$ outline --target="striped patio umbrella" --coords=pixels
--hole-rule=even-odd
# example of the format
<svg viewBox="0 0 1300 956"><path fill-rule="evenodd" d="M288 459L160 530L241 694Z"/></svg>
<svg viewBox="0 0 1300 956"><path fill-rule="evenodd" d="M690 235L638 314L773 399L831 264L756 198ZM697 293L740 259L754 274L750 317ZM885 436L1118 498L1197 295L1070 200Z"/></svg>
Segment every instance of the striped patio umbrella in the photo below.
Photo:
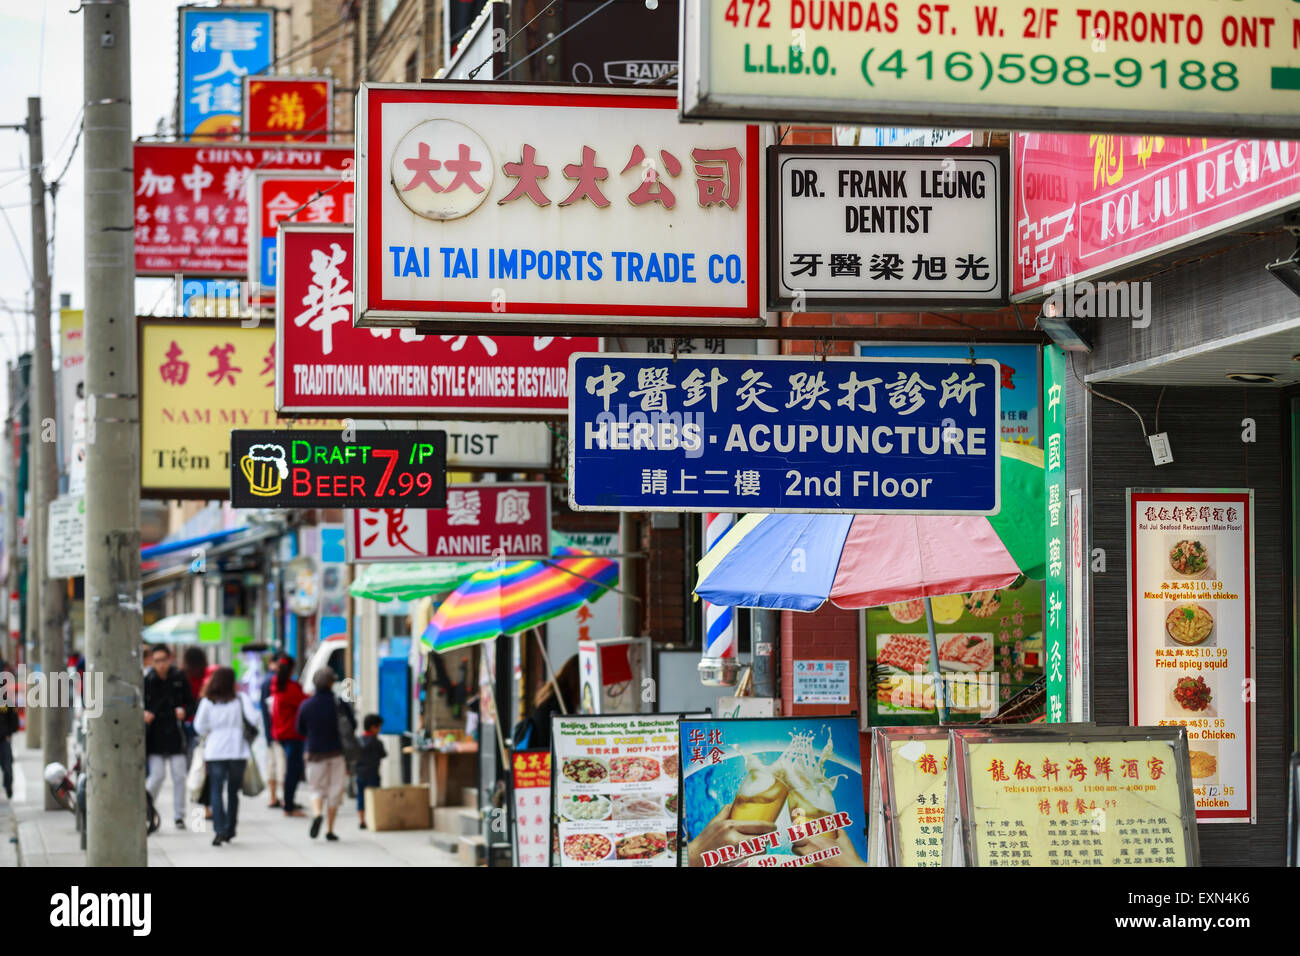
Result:
<svg viewBox="0 0 1300 956"><path fill-rule="evenodd" d="M433 650L441 652L494 638L501 634L517 634L577 608L585 601L596 599L618 584L618 563L575 548L558 547L549 560L527 560L481 569L469 577L442 602L421 637Z"/></svg>

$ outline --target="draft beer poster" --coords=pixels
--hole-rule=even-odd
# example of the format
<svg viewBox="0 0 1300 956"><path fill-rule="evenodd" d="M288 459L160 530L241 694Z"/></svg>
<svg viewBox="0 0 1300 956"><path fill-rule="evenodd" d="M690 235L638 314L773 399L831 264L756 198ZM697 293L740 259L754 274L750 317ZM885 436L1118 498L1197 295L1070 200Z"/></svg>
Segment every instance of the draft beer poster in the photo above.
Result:
<svg viewBox="0 0 1300 956"><path fill-rule="evenodd" d="M689 866L867 866L864 789L857 718L811 717L806 718L683 720L679 725L682 772L682 822Z"/></svg>

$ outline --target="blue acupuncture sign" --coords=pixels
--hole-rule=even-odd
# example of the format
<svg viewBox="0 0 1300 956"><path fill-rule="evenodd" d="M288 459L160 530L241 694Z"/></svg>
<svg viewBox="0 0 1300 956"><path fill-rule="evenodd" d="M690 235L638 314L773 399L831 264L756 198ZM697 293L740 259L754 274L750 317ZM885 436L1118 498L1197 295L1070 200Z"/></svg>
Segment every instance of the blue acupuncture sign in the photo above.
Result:
<svg viewBox="0 0 1300 956"><path fill-rule="evenodd" d="M999 511L1000 368L994 360L831 358L744 356L674 357L662 354L574 354L570 371L570 503L575 509L607 511L814 512L985 515Z"/></svg>

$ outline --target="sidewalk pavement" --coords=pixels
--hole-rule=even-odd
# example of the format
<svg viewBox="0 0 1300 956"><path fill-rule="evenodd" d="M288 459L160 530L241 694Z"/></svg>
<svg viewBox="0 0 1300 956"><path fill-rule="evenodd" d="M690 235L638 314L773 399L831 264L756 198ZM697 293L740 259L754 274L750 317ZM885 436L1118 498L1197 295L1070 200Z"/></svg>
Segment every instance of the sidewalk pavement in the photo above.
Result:
<svg viewBox="0 0 1300 956"><path fill-rule="evenodd" d="M432 846L431 831L402 831L376 832L359 829L354 799L343 803L335 829L340 841L332 842L309 837L310 817L287 818L282 810L268 808L268 792L251 799L241 796L236 838L230 843L212 847L211 821L203 819L202 809L189 808L185 818L190 826L181 831L174 826L171 779L166 779L156 806L162 820L160 829L148 837L148 865L164 867L256 866L314 867L325 866L461 866L458 856ZM73 814L63 810L44 811L44 784L41 750L28 750L23 733L13 737L15 783L13 801L6 801L0 793L0 866L85 866L85 860ZM308 803L308 794L303 786L298 793L299 803Z"/></svg>

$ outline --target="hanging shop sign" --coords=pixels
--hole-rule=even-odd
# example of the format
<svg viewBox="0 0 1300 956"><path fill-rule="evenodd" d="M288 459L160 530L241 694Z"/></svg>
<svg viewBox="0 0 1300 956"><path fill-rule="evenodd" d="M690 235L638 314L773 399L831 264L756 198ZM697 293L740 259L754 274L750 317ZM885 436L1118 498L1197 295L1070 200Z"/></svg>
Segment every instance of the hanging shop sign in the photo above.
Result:
<svg viewBox="0 0 1300 956"><path fill-rule="evenodd" d="M354 147L325 145L273 146L234 142L215 144L185 144L135 143L133 147L135 248L135 274L139 276L244 277L248 269L248 211L245 187L253 170L286 169L305 171L348 168L352 162Z"/></svg>
<svg viewBox="0 0 1300 956"><path fill-rule="evenodd" d="M288 428L344 430L346 423L334 418L283 419L276 415L274 399L275 371L275 332L269 326L245 327L238 323L140 319L141 495L147 498L225 498L231 487L230 430L236 428Z"/></svg>
<svg viewBox="0 0 1300 956"><path fill-rule="evenodd" d="M570 404L570 505L578 510L631 511L925 513L990 514L999 510L999 370L996 361L836 359L742 356L691 358L644 354L575 355Z"/></svg>
<svg viewBox="0 0 1300 956"><path fill-rule="evenodd" d="M432 319L461 328L526 319L542 322L691 326L758 323L763 317L760 229L763 158L758 127L733 124L702 126L678 123L675 94L591 87L578 90L427 83L361 86L357 161L363 188L358 198L357 319L361 326L405 326Z"/></svg>
<svg viewBox="0 0 1300 956"><path fill-rule="evenodd" d="M578 664L580 676L579 713L586 714L636 713L651 708L642 691L650 687L651 649L649 638L612 637L596 639L585 638L578 641Z"/></svg>
<svg viewBox="0 0 1300 956"><path fill-rule="evenodd" d="M864 357L895 358L913 357L926 358L966 359L973 354L976 359L992 359L1000 364L1000 441L1042 447L1040 432L1040 398L1039 347L1035 345L967 345L862 343L857 346L857 354Z"/></svg>
<svg viewBox="0 0 1300 956"><path fill-rule="evenodd" d="M230 431L231 501L234 508L381 508L397 504L408 510L444 508L446 501L446 433L434 431L400 431L382 430L305 434L288 430L241 430Z"/></svg>
<svg viewBox="0 0 1300 956"><path fill-rule="evenodd" d="M329 142L333 122L333 78L329 76L280 76L248 75L243 78L243 108L242 135L250 141L307 142Z"/></svg>
<svg viewBox="0 0 1300 956"><path fill-rule="evenodd" d="M629 86L671 82L677 65L679 25L679 0L663 0L652 7L644 3L621 3L600 12L603 0L568 0L559 11L565 39L559 52L561 80L565 82Z"/></svg>
<svg viewBox="0 0 1300 956"><path fill-rule="evenodd" d="M85 501L82 495L62 495L50 502L48 506L48 531L47 535L48 577L58 579L84 576L86 564Z"/></svg>
<svg viewBox="0 0 1300 956"><path fill-rule="evenodd" d="M865 809L859 733L856 718L812 717L807 718L682 720L680 726L682 765L682 819L687 865L706 868L727 865L762 866L867 866ZM715 838L720 829L709 824L726 819L768 824L769 832L751 832L738 844Z"/></svg>
<svg viewBox="0 0 1300 956"><path fill-rule="evenodd" d="M497 2L483 3L470 24L453 23L453 11L457 20L464 17L466 4L444 4L444 62L446 66L436 78L443 79L490 81L500 77L509 62L506 39L508 35L509 5ZM452 40L458 36L459 40L453 45Z"/></svg>
<svg viewBox="0 0 1300 956"><path fill-rule="evenodd" d="M1199 850L1186 735L1180 727L1099 728L1088 725L1064 725L1048 728L975 728L950 731L950 754L944 841L944 866L1018 866L1179 867L1199 865Z"/></svg>
<svg viewBox="0 0 1300 956"><path fill-rule="evenodd" d="M1294 130L1294 92L1300 88L1300 61L1284 6L1270 0L1242 0L1229 5L1206 3L1175 9L1134 9L1130 0L1070 0L1051 7L922 3L814 2L807 0L728 1L684 6L682 17L682 114L687 118L876 122L1023 129L1117 130L1230 134Z"/></svg>
<svg viewBox="0 0 1300 956"><path fill-rule="evenodd" d="M996 716L1004 704L1044 676L1042 585L1035 580L1017 587L931 598L939 660L952 723L967 723ZM864 727L939 725L924 602L913 600L865 610L864 615L865 668Z"/></svg>
<svg viewBox="0 0 1300 956"><path fill-rule="evenodd" d="M561 867L586 866L639 867L676 866L678 855L679 744L677 715L648 714L636 716L553 716L552 721L552 803L559 847L558 862Z"/></svg>
<svg viewBox="0 0 1300 956"><path fill-rule="evenodd" d="M276 331L277 409L298 414L335 414L454 415L461 419L510 414L531 417L562 414L568 406L569 358L574 353L601 349L602 339L595 337L448 335L420 334L411 329L354 328L354 231L338 227L289 223L280 228Z"/></svg>
<svg viewBox="0 0 1300 956"><path fill-rule="evenodd" d="M850 704L850 662L846 660L808 660L798 659L793 664L793 703L797 705L804 704Z"/></svg>
<svg viewBox="0 0 1300 956"><path fill-rule="evenodd" d="M514 866L519 867L545 867L549 865L551 825L551 755L549 751L519 750L512 753L511 773L512 813L512 831L514 838Z"/></svg>
<svg viewBox="0 0 1300 956"><path fill-rule="evenodd" d="M1067 675L1070 665L1069 628L1065 603L1068 584L1066 562L1070 541L1067 524L1066 501L1066 442L1065 359L1063 351L1054 345L1043 348L1043 411L1046 442L1044 466L1046 547L1046 565L1044 629L1046 660L1047 720L1053 724L1067 721L1068 684Z"/></svg>
<svg viewBox="0 0 1300 956"><path fill-rule="evenodd" d="M768 288L770 307L785 310L1000 307L1008 303L1008 158L1006 150L893 148L769 147Z"/></svg>
<svg viewBox="0 0 1300 956"><path fill-rule="evenodd" d="M1070 520L1070 552L1069 587L1067 601L1069 620L1069 644L1070 666L1068 685L1068 710L1070 722L1077 723L1084 720L1085 700L1085 684L1083 654L1083 624L1084 602L1083 586L1085 545L1084 540L1086 531L1083 514L1081 489L1071 489L1068 493Z"/></svg>
<svg viewBox="0 0 1300 956"><path fill-rule="evenodd" d="M872 737L873 754L870 777L871 824L868 841L872 866L937 867L942 865L949 745L948 729L935 728L875 728Z"/></svg>
<svg viewBox="0 0 1300 956"><path fill-rule="evenodd" d="M177 99L178 133L182 139L217 139L238 135L241 125L242 92L241 81L245 76L261 74L273 65L275 57L274 9L250 7L237 8L181 7L178 11L179 28L178 57L179 94Z"/></svg>
<svg viewBox="0 0 1300 956"><path fill-rule="evenodd" d="M408 510L400 498L389 499L387 508L379 505L360 508L345 515L349 562L380 562L450 560L546 559L550 557L550 486L543 482L447 484L445 508L439 503L438 510Z"/></svg>
<svg viewBox="0 0 1300 956"><path fill-rule="evenodd" d="M246 188L248 203L248 294L251 305L270 306L275 305L278 276L278 225L289 222L351 224L354 216L354 183L347 172L307 172L276 170L255 170L250 174Z"/></svg>
<svg viewBox="0 0 1300 956"><path fill-rule="evenodd" d="M1068 317L1138 318L1143 304L1128 301L1129 282L1094 289L1082 282L1221 233L1243 229L1295 204L1300 185L1300 144L1292 141L1231 140L1181 137L1013 133L1015 164L1015 241L1014 298L1027 299L1055 292L1065 295L1063 314Z"/></svg>
<svg viewBox="0 0 1300 956"><path fill-rule="evenodd" d="M1128 492L1130 619L1131 721L1186 729L1197 818L1200 822L1256 822L1255 735L1254 495L1251 490L1132 489Z"/></svg>
<svg viewBox="0 0 1300 956"><path fill-rule="evenodd" d="M85 466L84 409L85 393L84 310L61 309L59 314L60 336L59 383L58 393L59 401L61 472L69 476L69 493L76 494L84 492Z"/></svg>

